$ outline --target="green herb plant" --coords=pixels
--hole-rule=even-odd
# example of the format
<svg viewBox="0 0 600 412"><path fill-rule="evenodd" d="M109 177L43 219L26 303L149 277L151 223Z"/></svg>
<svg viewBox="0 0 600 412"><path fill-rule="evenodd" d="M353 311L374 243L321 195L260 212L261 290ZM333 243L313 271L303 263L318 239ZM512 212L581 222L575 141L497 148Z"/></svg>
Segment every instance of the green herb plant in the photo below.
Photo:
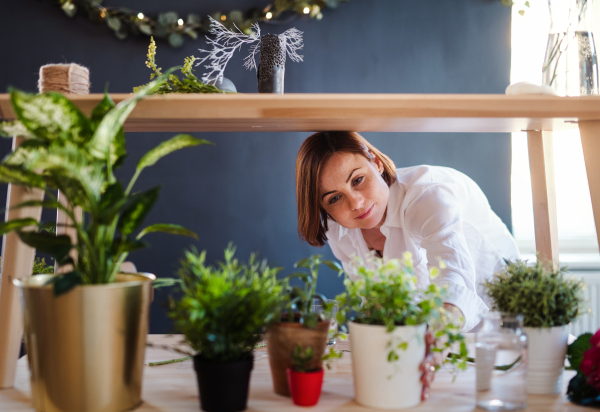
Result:
<svg viewBox="0 0 600 412"><path fill-rule="evenodd" d="M576 319L584 310L583 282L565 276L566 268L561 268L557 270L548 269L552 265L543 263L539 259L534 266L528 266L526 261L517 260L516 262L506 261L507 266L503 271L498 273L491 279L484 282L487 295L493 300L493 310L512 313L521 313L524 318L524 326L531 327L550 327L566 325Z"/></svg>
<svg viewBox="0 0 600 412"><path fill-rule="evenodd" d="M297 372L303 373L317 370L319 369L309 368L309 367L314 355L312 347L307 347L304 351L301 344L299 344L291 351L291 369Z"/></svg>
<svg viewBox="0 0 600 412"><path fill-rule="evenodd" d="M280 268L268 268L266 261L258 262L255 255L251 255L247 264L243 264L234 258L235 248L230 244L224 252L224 261L215 266L206 265L206 251L199 253L194 249L187 251L178 271L183 295L180 300L170 299L169 315L173 320L177 331L184 334L185 340L194 351L205 360L220 362L235 361L245 359L251 355L256 344L263 339L262 334L265 328L273 322L279 320L279 306L283 288L282 283L275 278Z"/></svg>
<svg viewBox="0 0 600 412"><path fill-rule="evenodd" d="M414 271L411 254L407 252L403 260L391 259L385 262L377 258L371 258L366 262L359 258L355 260L354 267L357 277L354 281L348 277L343 281L347 290L336 297L339 307L337 318L339 324L344 324L348 320L364 324L385 326L388 333L392 333L397 326L426 324L437 326L435 336L437 343L432 349L433 352L442 352L455 344L459 346L459 351L450 355L446 361L454 365L461 370L467 369L467 348L463 335L459 333L459 326L455 324L443 306L443 299L447 289L432 283L424 290L417 290L417 281ZM401 357L401 351L408 349L408 343L391 337L388 346L389 351L387 357L389 362L395 362ZM435 267L430 270L430 278L435 278L440 271ZM440 269L444 268L443 262L440 262Z"/></svg>
<svg viewBox="0 0 600 412"><path fill-rule="evenodd" d="M323 264L338 273L342 270L339 263L327 260L323 260L321 255L315 255L301 260L294 265L295 268L306 268L309 272L297 272L290 275L285 279L285 283L286 293L282 302L282 312L287 314L288 321L291 322L298 320L304 327L313 329L317 327L319 320L322 320L319 315L313 311L313 299L320 299L324 315L330 315L334 304L327 302L327 298L322 294L316 292L319 267ZM303 282L303 286L290 286L290 280L298 278Z"/></svg>
<svg viewBox="0 0 600 412"><path fill-rule="evenodd" d="M24 243L51 256L61 266L69 264L72 270L52 278L56 294L62 293L77 285L104 284L114 282L122 264L130 252L146 247L145 236L153 232L163 232L196 237L195 233L175 224L154 224L138 230L159 197L160 186L139 192L133 192L134 184L142 171L166 155L177 150L209 142L184 134L178 135L150 150L139 161L133 176L126 186L116 179L114 172L124 161L126 154L123 124L139 100L152 93L161 85L169 73L165 73L116 106L107 93L88 118L68 99L59 93L29 94L14 89L10 91L12 105L17 121L0 123L0 134L9 137L14 135L23 136L26 140L0 162L0 181L40 189L45 192L45 200L25 201L14 208L39 207L62 210L71 220L69 226L76 230L76 242L72 242L70 237L36 230L47 225L30 218L16 219L0 224L0 235L14 230ZM65 205L57 200L56 188L70 201ZM74 207L80 207L84 215L81 221L76 220ZM76 259L70 256L71 249L76 251Z"/></svg>
<svg viewBox="0 0 600 412"><path fill-rule="evenodd" d="M181 69L184 78L180 79L176 74L170 74L164 78L155 92L157 94L180 93L233 93L231 92L222 90L212 85L205 84L193 74L193 64L198 58L192 56L184 58L184 64ZM155 61L156 57L156 45L154 40L151 36L151 41L149 47L147 57L146 66L154 71L150 77L151 80L162 75L162 69L157 66ZM137 92L147 86L142 84L142 86L134 87L132 91Z"/></svg>

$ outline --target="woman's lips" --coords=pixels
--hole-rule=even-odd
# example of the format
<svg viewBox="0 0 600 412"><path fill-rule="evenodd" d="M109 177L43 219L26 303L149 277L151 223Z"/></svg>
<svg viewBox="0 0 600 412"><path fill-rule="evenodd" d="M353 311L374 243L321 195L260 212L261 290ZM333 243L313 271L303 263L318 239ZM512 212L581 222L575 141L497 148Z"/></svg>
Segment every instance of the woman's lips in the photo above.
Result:
<svg viewBox="0 0 600 412"><path fill-rule="evenodd" d="M355 218L356 219L361 219L359 220L365 219L370 216L374 207L374 203L367 211Z"/></svg>

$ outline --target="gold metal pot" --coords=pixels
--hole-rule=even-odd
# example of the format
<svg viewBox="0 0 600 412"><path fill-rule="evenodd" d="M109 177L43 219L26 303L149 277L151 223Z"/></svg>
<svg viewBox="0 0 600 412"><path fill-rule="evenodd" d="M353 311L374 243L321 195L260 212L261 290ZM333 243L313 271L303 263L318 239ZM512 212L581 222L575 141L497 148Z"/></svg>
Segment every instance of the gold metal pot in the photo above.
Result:
<svg viewBox="0 0 600 412"><path fill-rule="evenodd" d="M39 412L117 412L134 408L141 403L141 392L149 307L155 275L145 274L120 274L113 284L77 286L69 292L54 297L53 286L43 286L52 275L37 275L14 283L21 291L24 308L24 326L34 408Z"/></svg>

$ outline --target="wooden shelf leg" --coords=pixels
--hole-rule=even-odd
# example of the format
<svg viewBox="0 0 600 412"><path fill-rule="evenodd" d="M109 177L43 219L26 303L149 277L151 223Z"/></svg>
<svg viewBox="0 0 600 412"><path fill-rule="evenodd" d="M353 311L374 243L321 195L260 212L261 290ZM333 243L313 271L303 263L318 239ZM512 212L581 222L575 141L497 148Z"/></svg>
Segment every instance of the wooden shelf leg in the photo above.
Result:
<svg viewBox="0 0 600 412"><path fill-rule="evenodd" d="M596 120L594 121L580 121L579 126L582 145L589 186L597 235L600 243L600 237L598 229L600 226L600 121Z"/></svg>
<svg viewBox="0 0 600 412"><path fill-rule="evenodd" d="M0 388L13 387L23 330L21 304L17 289L12 283L14 278L25 278L32 274L35 253L35 249L22 243L16 233L12 232L4 236L2 252L2 274L0 286ZM11 210L11 207L28 200L44 200L44 191L40 189L31 189L16 185L8 184L7 208L5 214L5 220L30 217L40 221L42 207L34 207ZM13 140L13 150L24 140L16 136Z"/></svg>
<svg viewBox="0 0 600 412"><path fill-rule="evenodd" d="M540 260L552 262L556 269L559 263L556 202L552 131L528 131L528 142L529 160L531 175L533 201L536 247Z"/></svg>

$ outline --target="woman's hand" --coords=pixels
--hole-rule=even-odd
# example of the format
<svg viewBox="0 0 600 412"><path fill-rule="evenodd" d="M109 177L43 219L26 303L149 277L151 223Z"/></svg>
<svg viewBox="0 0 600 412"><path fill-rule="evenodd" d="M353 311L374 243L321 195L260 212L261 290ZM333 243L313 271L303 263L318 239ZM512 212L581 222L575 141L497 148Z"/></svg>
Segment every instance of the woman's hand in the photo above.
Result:
<svg viewBox="0 0 600 412"><path fill-rule="evenodd" d="M431 350L434 343L434 339L433 335L429 329L428 329L425 336L425 341L426 351L424 360L421 365L420 368L422 372L421 378L421 382L423 383L421 398L422 401L426 400L429 396L430 386L432 381L434 380L436 367L438 361Z"/></svg>

